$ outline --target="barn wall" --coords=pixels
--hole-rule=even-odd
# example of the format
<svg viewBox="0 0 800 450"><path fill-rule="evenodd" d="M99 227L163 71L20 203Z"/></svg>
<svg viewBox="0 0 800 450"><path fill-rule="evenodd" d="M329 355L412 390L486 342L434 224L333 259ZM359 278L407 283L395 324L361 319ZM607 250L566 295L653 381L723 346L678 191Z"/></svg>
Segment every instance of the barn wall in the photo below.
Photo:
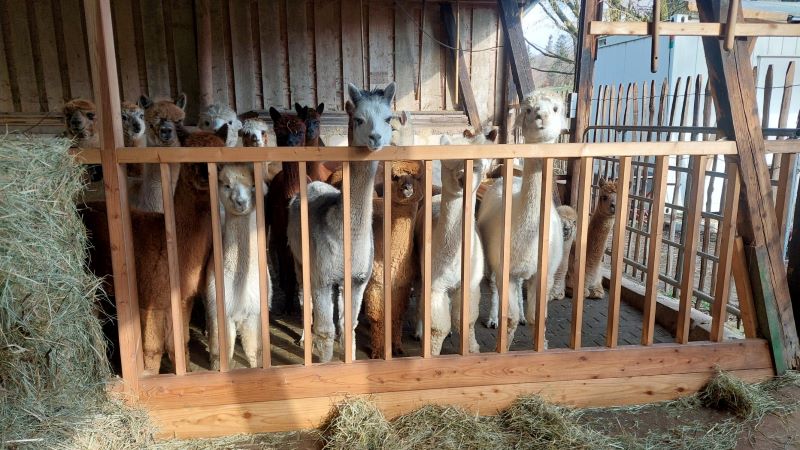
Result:
<svg viewBox="0 0 800 450"><path fill-rule="evenodd" d="M428 1L423 15L422 2L395 2L383 0L291 0L283 1L211 0L213 94L216 101L230 104L240 113L248 110L325 102L327 110L342 111L348 82L365 87L382 86L394 79L398 85L396 104L397 109L438 111L459 109L452 85L454 66L450 51L435 41L447 42L437 2ZM59 112L65 100L74 97L91 97L87 40L83 20L84 12L82 0L35 0L17 3L13 0L0 0L0 55L5 63L0 68L0 113L28 113ZM185 91L190 99L188 115L190 122L196 117L199 86L196 45L199 1L189 0L111 0L121 97L130 101L145 93L153 97L171 97ZM464 54L482 121L491 121L500 105L502 50L492 48L502 44L501 26L494 5L461 3L460 34L464 49L486 50Z"/></svg>

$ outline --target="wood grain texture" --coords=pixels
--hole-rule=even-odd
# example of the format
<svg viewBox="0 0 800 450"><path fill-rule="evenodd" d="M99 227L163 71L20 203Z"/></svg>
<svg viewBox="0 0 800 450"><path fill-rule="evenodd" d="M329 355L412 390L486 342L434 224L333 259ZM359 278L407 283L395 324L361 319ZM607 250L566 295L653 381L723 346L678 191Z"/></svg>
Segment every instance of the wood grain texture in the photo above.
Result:
<svg viewBox="0 0 800 450"><path fill-rule="evenodd" d="M262 79L265 110L270 107L287 108L291 106L288 97L288 89L285 20L285 2L259 2L258 7L261 45Z"/></svg>
<svg viewBox="0 0 800 450"><path fill-rule="evenodd" d="M231 42L234 80L235 84L235 110L241 113L256 109L256 101L257 85L261 81L255 79L255 65L254 60L251 24L251 14L258 12L251 10L249 1L233 0L228 2L230 6Z"/></svg>
<svg viewBox="0 0 800 450"><path fill-rule="evenodd" d="M502 172L503 178L503 226L501 230L501 241L502 245L501 258L501 268L499 277L496 281L498 290L499 302L497 337L497 350L500 354L508 351L510 344L507 333L508 327L509 291L509 271L510 267L511 249L510 244L512 235L511 230L512 198L514 159L505 159L503 162L503 168Z"/></svg>
<svg viewBox="0 0 800 450"><path fill-rule="evenodd" d="M290 86L290 104L297 102L303 105L309 105L315 102L314 88L313 55L313 41L308 34L308 23L314 18L308 16L307 0L287 2L288 66L290 70L289 82Z"/></svg>
<svg viewBox="0 0 800 450"><path fill-rule="evenodd" d="M426 111L439 111L444 109L444 92L439 74L444 71L444 62L441 47L429 36L432 36L441 41L445 40L442 31L442 26L437 6L428 4L424 16L423 28L428 35L423 34L421 45L422 51L420 81L421 85L420 94L420 109Z"/></svg>
<svg viewBox="0 0 800 450"><path fill-rule="evenodd" d="M150 97L157 98L170 98L172 93L170 88L168 68L168 59L166 48L163 7L162 0L140 0L142 15L140 19L142 23L144 49L148 83Z"/></svg>
<svg viewBox="0 0 800 450"><path fill-rule="evenodd" d="M317 101L326 105L326 111L332 111L343 110L344 98L341 68L342 64L341 20L341 1L336 0L332 1L316 2L315 17L314 23L315 29L314 37L315 41L316 71Z"/></svg>
<svg viewBox="0 0 800 450"><path fill-rule="evenodd" d="M548 274L549 260L552 256L549 252L550 221L552 212L553 185L553 158L545 158L542 162L542 179L540 213L538 248L538 269L535 279L536 298L537 300L534 312L535 316L533 323L533 347L535 351L544 351L547 347L545 332L545 324L547 316L547 305L549 301ZM531 317L527 317L530 321Z"/></svg>
<svg viewBox="0 0 800 450"><path fill-rule="evenodd" d="M342 246L343 252L343 279L342 294L344 302L344 311L339 313L344 315L343 328L340 332L343 337L343 350L345 363L352 363L354 356L354 333L351 331L354 318L353 314L352 289L352 242L351 213L351 170L350 163L346 161L342 163L342 185L341 192L342 196L343 240Z"/></svg>
<svg viewBox="0 0 800 450"><path fill-rule="evenodd" d="M393 327L392 312L392 280L390 267L392 267L392 252L385 249L392 249L392 222L390 219L392 216L392 195L393 189L388 189L384 188L383 215L383 242L384 292L384 314L383 318L384 324L384 359L388 360L392 359L392 331ZM392 164L386 163L384 166L384 187L392 186Z"/></svg>
<svg viewBox="0 0 800 450"><path fill-rule="evenodd" d="M139 81L139 74L134 25L134 18L131 0L120 0L112 2L112 7L114 15L114 30L117 52L117 60L122 99L129 101L136 101L142 93Z"/></svg>
<svg viewBox="0 0 800 450"><path fill-rule="evenodd" d="M304 348L304 366L312 366L312 336L311 332L312 316L310 262L310 248L308 212L307 164L304 162L298 162L299 175L299 179L301 239L302 285L301 287L303 300L303 326Z"/></svg>
<svg viewBox="0 0 800 450"><path fill-rule="evenodd" d="M256 202L256 221L257 233L258 257L259 289L260 306L262 353L262 368L269 368L271 365L271 354L269 316L269 285L270 281L267 256L268 252L267 229L264 204L264 174L266 171L262 164L256 163L254 166L254 179Z"/></svg>
<svg viewBox="0 0 800 450"><path fill-rule="evenodd" d="M394 49L395 80L396 84L395 104L397 110L419 110L419 102L415 95L418 82L419 54L419 33L413 21L401 11L396 11L394 17L394 32L395 36ZM410 4L406 9L419 24L419 9L412 9Z"/></svg>
<svg viewBox="0 0 800 450"><path fill-rule="evenodd" d="M725 29L725 25L718 22L711 23L685 22L664 22L659 25L661 36L695 36L720 37ZM795 37L800 36L800 29L792 24L762 23L738 23L736 31L736 37L781 36ZM648 22L613 22L591 21L588 32L592 35L619 35L640 36L649 35Z"/></svg>
<svg viewBox="0 0 800 450"><path fill-rule="evenodd" d="M360 88L367 88L366 84L367 80L364 79L364 58L361 33L363 16L361 10L361 4L360 0L342 0L341 9L341 17L342 73L343 92L347 92L347 83L351 83Z"/></svg>
<svg viewBox="0 0 800 450"><path fill-rule="evenodd" d="M227 68L227 61L230 56L225 46L225 27L222 2L210 0L211 22L212 66L213 88L213 102L228 105L235 99L229 99L228 88L228 84L233 82L229 78ZM278 2L267 2L266 3L273 4Z"/></svg>
<svg viewBox="0 0 800 450"><path fill-rule="evenodd" d="M518 351L502 354L444 355L434 358L397 358L390 361L367 360L344 364L340 362L313 366L277 366L267 370L238 370L227 373L209 372L195 372L182 377L166 374L141 379L140 405L153 410L190 407L223 405L240 398L239 403L319 397L341 393L360 394L522 383L538 383L556 380L583 380L632 376L648 376L675 373L712 372L717 365L724 370L770 369L771 361L766 342L760 339L726 341L721 343L698 342L682 345L672 343L649 346L620 346L616 348L596 348L580 350L554 349L546 352Z"/></svg>
<svg viewBox="0 0 800 450"><path fill-rule="evenodd" d="M724 336L724 326L727 320L727 312L726 308L729 299L731 267L733 256L734 243L736 236L736 225L740 193L740 187L738 173L738 168L735 163L727 163L727 170L728 177L726 181L727 185L725 193L724 216L718 235L718 249L719 261L717 269L717 278L715 279L714 300L712 304L712 326L710 336L712 341L721 341Z"/></svg>
<svg viewBox="0 0 800 450"><path fill-rule="evenodd" d="M422 292L421 292L423 307L422 319L423 323L423 333L421 341L423 357L427 359L431 359L431 311L432 253L432 190L433 165L431 160L426 160L425 163L424 189L425 189L423 201L424 207L423 212L422 271Z"/></svg>
<svg viewBox="0 0 800 450"><path fill-rule="evenodd" d="M732 262L732 274L736 288L744 331L746 338L753 338L757 336L757 321L754 303L752 286L750 282L746 256L744 248L744 243L742 237L736 237L734 244Z"/></svg>
<svg viewBox="0 0 800 450"><path fill-rule="evenodd" d="M393 14L395 10L386 4L372 3L369 7L368 36L369 48L369 85L370 89L385 87L391 81L395 79L393 54L394 46L393 24L394 20Z"/></svg>
<svg viewBox="0 0 800 450"><path fill-rule="evenodd" d="M504 32L510 47L510 56L513 79L517 89L517 95L522 99L534 92L535 87L532 76L527 46L524 38L521 17L521 10L517 2L513 0L499 0L499 12L503 25ZM591 75L589 79L591 82Z"/></svg>
<svg viewBox="0 0 800 450"><path fill-rule="evenodd" d="M471 195L467 195L466 190L472 186L475 175L473 171L474 164L474 160L464 160L464 171L463 184L465 192L463 196L463 205L461 222L462 228L461 232L462 240L461 263L461 298L458 300L461 302L460 315L460 355L469 355L469 350L470 310L472 293L470 289L471 283L472 250L473 242L473 233L475 218L474 204Z"/></svg>
<svg viewBox="0 0 800 450"><path fill-rule="evenodd" d="M47 111L60 110L64 103L64 97L61 80L57 50L56 36L54 31L53 22L54 18L52 8L49 2L40 1L32 2L35 12L38 35L38 41L40 52L40 62L42 67L47 101Z"/></svg>
<svg viewBox="0 0 800 450"><path fill-rule="evenodd" d="M195 21L195 14L193 14L193 0L172 0L171 4L172 10L172 35L176 81L175 94L182 92L186 94L189 101L186 107L186 116L193 119L197 116L203 105L200 99L200 83L198 65L198 46L196 42ZM139 98L134 93L132 99Z"/></svg>
<svg viewBox="0 0 800 450"><path fill-rule="evenodd" d="M451 5L443 3L440 7L441 14L449 45L460 50L452 50L448 53L452 59L457 61L456 65L458 68L455 77L458 81L459 87L459 98L454 99L468 115L470 123L474 128L482 125L479 110L471 83L469 69L466 65L462 44L456 39L456 33L460 34L460 30L456 25L456 20Z"/></svg>
<svg viewBox="0 0 800 450"><path fill-rule="evenodd" d="M2 6L2 14L8 15L2 19L2 26L7 40L6 47L6 53L8 69L12 75L11 79L12 87L16 84L17 102L20 111L27 112L41 111L38 93L37 82L35 73L33 52L27 14L25 5L10 3L6 0ZM82 38L82 34L77 36ZM10 59L9 54L13 55Z"/></svg>
<svg viewBox="0 0 800 450"><path fill-rule="evenodd" d="M8 65L8 52L4 37L7 32L0 30L0 55L7 63L0 65L0 111L6 111L8 112L17 110L14 105L11 87L9 70ZM4 28L2 25L2 21L0 21L0 28ZM10 47L11 43L9 42L8 46Z"/></svg>
<svg viewBox="0 0 800 450"><path fill-rule="evenodd" d="M474 95L478 123L482 120L486 123L491 123L494 117L495 99L495 87L493 83L496 65L497 50L472 52L471 77L475 80ZM497 46L497 28L496 24L498 20L497 13L494 9L482 8L475 8L473 17L472 38L472 44L474 48L480 50Z"/></svg>
<svg viewBox="0 0 800 450"><path fill-rule="evenodd" d="M619 161L619 173L617 181L617 190L615 220L612 241L611 270L611 280L608 292L608 316L606 336L606 346L615 347L618 341L619 321L622 281L624 271L623 262L623 250L625 235L625 228L628 223L628 199L630 188L631 157L622 157Z"/></svg>
<svg viewBox="0 0 800 450"><path fill-rule="evenodd" d="M643 320L641 345L653 345L655 326L655 317L658 293L658 288L660 268L660 262L663 246L662 242L664 219L664 207L667 189L668 162L665 156L657 156L653 176L652 204L650 214L649 244L647 251L647 278L645 286L645 303L643 311Z"/></svg>
<svg viewBox="0 0 800 450"><path fill-rule="evenodd" d="M225 284L223 256L224 251L222 237L220 211L219 207L212 207L212 254L216 293L217 335L220 372L228 372L230 368L230 362L228 358L227 320L225 310ZM216 163L208 163L210 205L219 205L218 185L218 167Z"/></svg>
<svg viewBox="0 0 800 450"><path fill-rule="evenodd" d="M713 372L651 376L645 377L625 377L574 382L555 381L498 386L494 385L466 388L458 388L379 394L371 397L387 418L391 419L430 403L458 406L480 415L495 414L509 406L518 396L536 394L557 404L579 407L619 406L680 398L699 391L713 375ZM294 400L227 405L222 407L202 407L151 411L150 415L161 430L159 438L209 437L227 434L284 431L317 428L329 414L333 405L343 400L347 394L339 394L334 396ZM774 374L771 369L733 370L732 375L749 382L764 381Z"/></svg>
<svg viewBox="0 0 800 450"><path fill-rule="evenodd" d="M584 293L586 278L585 270L574 270L574 268L581 268L586 266L586 257L588 238L589 211L591 207L591 193L593 166L593 158L581 158L580 163L580 177L578 183L576 235L574 242L574 256L571 273L572 291L572 320L570 333L570 349L581 349L582 333Z"/></svg>

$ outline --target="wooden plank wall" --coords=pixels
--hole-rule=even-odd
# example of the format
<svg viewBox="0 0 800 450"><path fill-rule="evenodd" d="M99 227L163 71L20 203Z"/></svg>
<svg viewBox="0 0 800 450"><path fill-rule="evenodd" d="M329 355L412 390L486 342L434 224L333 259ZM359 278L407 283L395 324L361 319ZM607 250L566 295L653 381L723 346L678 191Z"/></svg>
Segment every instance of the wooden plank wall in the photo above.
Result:
<svg viewBox="0 0 800 450"><path fill-rule="evenodd" d="M296 102L304 104L326 103L326 111L343 111L348 81L366 89L383 86L393 79L398 85L395 108L413 111L460 110L453 87L454 64L448 51L439 42L446 42L437 2L427 2L423 14L421 1L395 2L387 0L313 0L281 1L211 0L213 100L228 104L241 113L252 109L289 108ZM32 0L23 8L12 7L12 0L0 0L0 55L8 63L0 67L0 113L35 113L58 112L70 97L92 97L82 0ZM188 119L191 124L198 111L199 83L196 45L198 28L195 0L113 0L112 9L121 98L133 102L143 93L155 98L173 97L184 91L189 98ZM483 124L499 122L505 89L502 83L503 56L501 27L495 6L461 2L459 12L461 42Z"/></svg>

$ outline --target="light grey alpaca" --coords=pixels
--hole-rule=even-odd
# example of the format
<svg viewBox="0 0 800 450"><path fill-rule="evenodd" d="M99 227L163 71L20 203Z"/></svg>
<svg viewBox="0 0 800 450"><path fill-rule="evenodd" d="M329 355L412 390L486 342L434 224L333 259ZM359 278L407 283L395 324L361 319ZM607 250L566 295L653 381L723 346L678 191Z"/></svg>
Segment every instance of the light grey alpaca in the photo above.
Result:
<svg viewBox="0 0 800 450"><path fill-rule="evenodd" d="M205 131L215 132L221 127L226 124L228 125L228 134L226 138L226 147L233 147L237 145L239 131L243 126L236 113L230 107L220 104L212 104L199 114L198 127Z"/></svg>
<svg viewBox="0 0 800 450"><path fill-rule="evenodd" d="M343 322L343 302L341 291L343 284L343 201L341 192L327 183L313 182L308 185L308 202L310 237L310 255L311 295L313 311L312 336L312 348L322 362L331 361L333 354L333 345L336 334L333 299L337 298L339 309L338 323L343 337L345 332ZM351 182L352 290L352 348L344 351L351 351L355 358L355 332L364 292L371 274L373 261L372 206L373 186L378 162L352 162L351 167ZM385 88L369 91L361 90L350 83L348 89L350 98L355 106L353 114L353 146L365 146L371 151L377 151L389 144L393 132L390 124L395 86L393 82ZM288 241L295 260L298 283L301 287L298 291L299 301L303 302L302 285L300 227L300 199L296 195L289 204Z"/></svg>

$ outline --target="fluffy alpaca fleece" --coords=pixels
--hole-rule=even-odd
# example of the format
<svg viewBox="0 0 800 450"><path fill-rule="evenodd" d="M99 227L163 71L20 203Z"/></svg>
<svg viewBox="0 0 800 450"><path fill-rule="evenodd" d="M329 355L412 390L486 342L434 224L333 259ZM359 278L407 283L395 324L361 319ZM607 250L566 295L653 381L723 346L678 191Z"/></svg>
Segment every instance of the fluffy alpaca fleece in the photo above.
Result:
<svg viewBox="0 0 800 450"><path fill-rule="evenodd" d="M324 103L320 103L316 108L307 106L302 106L295 102L295 109L299 118L305 122L306 128L306 135L305 146L312 147L324 146L324 142L320 138L321 129L321 116L324 111ZM333 172L324 162L318 161L311 161L307 163L307 173L310 179L314 181L327 181Z"/></svg>
<svg viewBox="0 0 800 450"><path fill-rule="evenodd" d="M122 102L121 107L122 122L124 143L124 147L146 147L144 109L138 103Z"/></svg>
<svg viewBox="0 0 800 450"><path fill-rule="evenodd" d="M198 127L204 131L215 132L222 126L227 124L229 130L225 140L225 146L234 148L237 144L239 130L242 129L242 123L237 116L236 112L226 105L218 104L212 104L200 113L198 123Z"/></svg>
<svg viewBox="0 0 800 450"><path fill-rule="evenodd" d="M392 166L392 184L387 191L391 197L391 246L389 250L391 257L391 265L390 270L392 286L391 302L392 322L392 349L394 354L402 354L402 319L405 314L412 285L418 275L419 267L414 245L414 226L420 201L423 195L422 178L425 167L418 161L393 161ZM371 349L371 358L381 358L384 353L384 261L385 243L383 237L383 225L385 219L383 215L384 199L376 198L373 202L373 230L375 250L372 273L364 295L366 314L370 321Z"/></svg>
<svg viewBox="0 0 800 450"><path fill-rule="evenodd" d="M525 316L529 322L534 320L537 302L535 280L539 269L538 243L540 238L539 227L541 208L542 163L541 159L525 159L522 179L515 178L512 190L511 250L509 290L508 341L510 346L523 311L522 283L526 282L529 301ZM502 204L503 180L499 179L484 195L478 219L478 224L484 243L490 270L490 284L492 291L492 300L490 316L486 326L497 327L499 303L496 282L496 278L501 269ZM560 98L546 94L536 93L523 101L515 126L521 130L526 143L552 143L557 141L563 125L563 105ZM547 272L547 293L552 286L554 274L560 264L563 251L562 225L552 199L548 202L551 210L550 218L549 253Z"/></svg>
<svg viewBox="0 0 800 450"><path fill-rule="evenodd" d="M182 126L185 116L186 98L185 94L180 94L174 102L169 100L153 101L146 96L141 96L138 103L144 110L144 115L147 145L151 147L177 147L181 145L178 136L178 128ZM131 207L146 211L163 212L163 203L160 168L158 164L144 164L142 170L142 177L141 184L132 186L130 194ZM170 188L173 195L174 193L180 168L178 164L170 164L173 184Z"/></svg>
<svg viewBox="0 0 800 450"><path fill-rule="evenodd" d="M96 109L93 101L77 98L71 100L64 105L63 112L65 128L64 136L73 139L76 147L87 148L98 147L99 143L95 128L96 126Z"/></svg>
<svg viewBox="0 0 800 450"><path fill-rule="evenodd" d="M252 164L225 164L219 172L219 198L224 207L226 218L222 232L224 276L224 298L227 338L227 361L231 361L234 351L236 332L241 336L242 346L251 367L258 367L261 351L261 329L258 255L259 249L257 245L257 231L254 194L255 188ZM220 365L216 281L213 265L213 259L209 257L206 297L207 326L210 352L211 369L218 369ZM268 294L268 305L271 305L271 282Z"/></svg>
<svg viewBox="0 0 800 450"><path fill-rule="evenodd" d="M311 267L308 267L311 277L313 319L312 328L312 348L323 362L330 361L333 355L333 344L336 333L333 298L336 298L339 306L339 328L343 338L345 333L351 333L353 347L343 350L355 357L356 342L355 333L364 292L372 271L373 254L372 217L372 194L377 165L375 161L351 162L350 230L351 242L352 329L344 329L344 302L340 291L344 281L343 216L343 199L340 191L323 182L312 182L308 187L308 208L309 214ZM391 83L384 89L362 90L351 84L348 89L350 98L354 105L353 118L354 122L353 145L366 147L370 151L378 151L390 143L391 131L389 124L392 114L391 108L396 84ZM296 275L300 275L302 262L300 236L300 201L296 195L290 204L289 213L289 244L295 259ZM298 297L302 302L302 293Z"/></svg>
<svg viewBox="0 0 800 450"><path fill-rule="evenodd" d="M461 289L468 289L470 302L469 345L469 353L479 353L479 346L476 340L474 326L479 314L480 296L480 285L484 271L484 257L483 248L473 220L471 232L472 236L470 285L465 287L461 285L462 222L463 208L466 195L471 203L474 211L477 195L477 190L488 167L488 160L480 159L474 161L472 186L465 186L465 165L463 160L442 160L442 194L432 198L431 306L431 352L435 355L440 354L444 341L454 325L460 332L461 316ZM417 251L422 255L422 236L424 228L424 214L419 214L415 228ZM451 145L450 138L446 135L441 138L442 145ZM478 144L486 143L484 136L478 132ZM422 335L420 316L417 326L417 334Z"/></svg>
<svg viewBox="0 0 800 450"><path fill-rule="evenodd" d="M550 300L559 300L565 298L565 280L568 270L570 259L570 252L576 235L577 227L577 213L573 208L567 205L563 205L556 208L561 220L564 240L563 250L560 264L554 276L554 280L553 285L550 291Z"/></svg>
<svg viewBox="0 0 800 450"><path fill-rule="evenodd" d="M592 237L587 244L587 250L585 271L586 277L586 286L584 292L586 297L596 299L603 298L604 292L600 271L603 255L607 246L607 241L615 222L616 203L617 181L608 181L602 178L598 182L599 189L598 202L588 225L588 235Z"/></svg>

